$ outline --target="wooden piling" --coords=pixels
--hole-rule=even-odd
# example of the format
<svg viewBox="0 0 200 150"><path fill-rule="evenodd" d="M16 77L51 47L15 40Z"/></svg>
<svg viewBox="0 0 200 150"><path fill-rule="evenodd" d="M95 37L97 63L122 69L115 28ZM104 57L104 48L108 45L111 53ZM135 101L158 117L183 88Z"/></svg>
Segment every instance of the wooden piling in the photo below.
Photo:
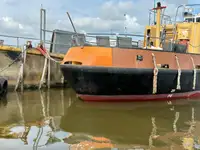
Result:
<svg viewBox="0 0 200 150"><path fill-rule="evenodd" d="M40 90L43 84L44 82L45 84L45 78L44 78L46 73L47 67L47 60L48 60L46 56L45 59L43 70L42 76L40 81L39 88Z"/></svg>
<svg viewBox="0 0 200 150"><path fill-rule="evenodd" d="M21 80L21 92L25 91L24 90L24 73L25 69L26 57L26 50L23 46L22 60L22 67Z"/></svg>
<svg viewBox="0 0 200 150"><path fill-rule="evenodd" d="M48 90L50 87L50 79L51 67L51 61L49 57L48 62Z"/></svg>
<svg viewBox="0 0 200 150"><path fill-rule="evenodd" d="M21 92L25 91L24 90L24 69L26 58L26 51L24 47L23 45L22 50L21 55L22 53L21 59L21 63L19 71L18 78L15 88L15 91L17 91L19 87L20 83L21 85Z"/></svg>

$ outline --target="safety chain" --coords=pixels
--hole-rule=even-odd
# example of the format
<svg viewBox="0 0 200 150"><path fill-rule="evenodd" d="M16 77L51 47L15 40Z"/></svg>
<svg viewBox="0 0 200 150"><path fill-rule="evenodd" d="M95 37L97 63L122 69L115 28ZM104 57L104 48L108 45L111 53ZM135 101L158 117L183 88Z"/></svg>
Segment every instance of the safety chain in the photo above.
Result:
<svg viewBox="0 0 200 150"><path fill-rule="evenodd" d="M178 57L175 55L176 61L178 68L178 74L177 81L177 85L176 89L180 90L181 88L180 84L181 70Z"/></svg>
<svg viewBox="0 0 200 150"><path fill-rule="evenodd" d="M191 57L192 62L194 71L193 82L193 90L195 90L196 84L196 72L197 72L194 62L193 58Z"/></svg>
<svg viewBox="0 0 200 150"><path fill-rule="evenodd" d="M153 74L154 72L153 81L153 94L157 93L157 82L158 68L157 67L155 55L152 53L153 61L154 66L154 70Z"/></svg>

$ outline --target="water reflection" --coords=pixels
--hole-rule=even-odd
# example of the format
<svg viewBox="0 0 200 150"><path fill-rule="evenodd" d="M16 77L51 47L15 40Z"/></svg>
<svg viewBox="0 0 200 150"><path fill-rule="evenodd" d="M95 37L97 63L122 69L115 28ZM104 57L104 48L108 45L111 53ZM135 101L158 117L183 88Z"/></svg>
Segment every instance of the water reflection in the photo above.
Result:
<svg viewBox="0 0 200 150"><path fill-rule="evenodd" d="M2 99L0 102L0 149L10 150L11 149L18 149L22 150L29 149L33 150L42 149L74 149L107 148L125 148L162 149L169 149L173 150L182 149L190 149L195 147L200 149L199 143L200 127L200 101L189 100L164 102L120 103L89 103L83 102L77 99L73 91L64 89L66 90L34 91L35 92L29 91L23 94L15 93L9 93L6 99Z"/></svg>

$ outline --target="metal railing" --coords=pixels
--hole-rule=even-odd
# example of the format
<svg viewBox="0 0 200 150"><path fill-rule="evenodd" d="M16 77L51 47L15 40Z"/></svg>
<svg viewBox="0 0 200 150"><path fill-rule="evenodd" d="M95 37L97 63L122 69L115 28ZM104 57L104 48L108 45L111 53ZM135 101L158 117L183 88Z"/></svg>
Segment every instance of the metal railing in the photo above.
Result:
<svg viewBox="0 0 200 150"><path fill-rule="evenodd" d="M10 35L0 34L0 38L2 41L2 43L0 45L12 46L15 47L19 48L22 46L20 45L24 45L24 43L27 43L24 41L28 41L30 40L35 41L39 41L39 39L32 37L28 37L18 36ZM10 44L11 42L8 43L8 41L9 41L11 40L13 44ZM20 44L21 42L22 41L23 41L23 44Z"/></svg>
<svg viewBox="0 0 200 150"><path fill-rule="evenodd" d="M164 12L164 10L161 14L161 24L172 24L173 22L170 16L169 15L165 15ZM154 24L156 20L154 20L154 18L152 23L152 18L151 20L153 14L153 17L156 13L156 11L154 10L149 10L149 25L150 25Z"/></svg>
<svg viewBox="0 0 200 150"><path fill-rule="evenodd" d="M174 22L176 25L177 20L178 12L179 14L179 9L182 8L187 9L185 8L189 9L186 7L190 7L191 9L195 9L191 7L199 6L200 8L200 4L187 4L185 5L179 5L176 10L175 18Z"/></svg>
<svg viewBox="0 0 200 150"><path fill-rule="evenodd" d="M24 44L20 44L20 40L30 40L35 41L35 46L39 44L39 43L43 44L43 46L51 52L54 52L59 53L58 49L62 49L64 54L66 53L68 49L74 45L74 40L77 40L76 35L82 36L83 40L82 43L85 43L82 45L97 45L102 46L104 45L113 47L120 46L124 44L130 44L133 46L131 47L136 47L141 46L141 41L145 41L143 40L147 38L144 34L131 34L125 33L127 34L109 33L89 33L85 34L73 32L58 30L51 30L47 29L46 24L47 26L47 21L46 10L42 8L40 10L40 38L26 37L19 36L3 35L0 34L0 37L9 38L16 40L16 45L11 45L13 46L20 47L20 45L24 45L25 42L22 43ZM175 17L175 21L173 22L170 16L164 14L164 11L161 15L162 19L161 19L163 23L164 20L169 22L170 23L176 23L176 19L178 12L179 8L185 6L183 5L182 5L177 8L176 16ZM47 34L49 33L52 35L50 40L47 40ZM155 13L155 11L151 10L149 12L149 16ZM147 37L151 39L156 39L156 37ZM163 37L160 37L160 40L163 41ZM151 22L150 18L152 17L149 17L149 23ZM168 22L164 22L165 25ZM124 45L124 46L128 46L129 45ZM175 34L175 32L171 34ZM194 3L192 6L195 5Z"/></svg>
<svg viewBox="0 0 200 150"><path fill-rule="evenodd" d="M160 50L171 51L176 47L179 42L178 40L173 41L171 38L165 36L167 35L163 33L163 36L159 37L147 36L143 34L113 34L108 33L100 34L91 33L84 35L83 33L81 39L77 39L81 37L75 35L75 36L72 37L76 40L74 40L75 44L71 46L82 46L80 47L89 46L109 47L126 48L140 48L145 49L149 48L154 49L159 49L155 47L154 47L152 43L153 41L154 43L156 39L160 39ZM183 48L186 53L186 47L183 45L182 50ZM144 42L146 42L145 44L144 46ZM80 41L79 43L77 42Z"/></svg>

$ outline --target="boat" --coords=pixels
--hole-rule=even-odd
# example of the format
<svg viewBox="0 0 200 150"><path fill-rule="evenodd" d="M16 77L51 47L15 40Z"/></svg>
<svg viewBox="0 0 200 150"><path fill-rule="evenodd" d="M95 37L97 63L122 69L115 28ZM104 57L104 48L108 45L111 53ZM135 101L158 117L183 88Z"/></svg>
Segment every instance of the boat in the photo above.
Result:
<svg viewBox="0 0 200 150"><path fill-rule="evenodd" d="M169 21L168 16L163 13L167 7L158 2L156 8L151 9L150 12L154 12L156 15L156 19L154 23L146 26L143 35L125 34L118 34L116 38L116 44L110 44L111 37L108 35L96 35L96 44L89 44L85 37L93 34L82 35L78 34L72 37L72 46L66 53L60 67L65 78L81 100L98 102L105 101L141 101L166 100L194 98L200 97L200 41L200 15L192 12L194 6L199 6L200 4L195 4L181 5L177 7L176 14L173 21ZM183 19L181 21L177 21L180 13L180 8L184 8L182 15ZM133 41L133 36L138 36L134 39L142 38L142 41L140 40Z"/></svg>

